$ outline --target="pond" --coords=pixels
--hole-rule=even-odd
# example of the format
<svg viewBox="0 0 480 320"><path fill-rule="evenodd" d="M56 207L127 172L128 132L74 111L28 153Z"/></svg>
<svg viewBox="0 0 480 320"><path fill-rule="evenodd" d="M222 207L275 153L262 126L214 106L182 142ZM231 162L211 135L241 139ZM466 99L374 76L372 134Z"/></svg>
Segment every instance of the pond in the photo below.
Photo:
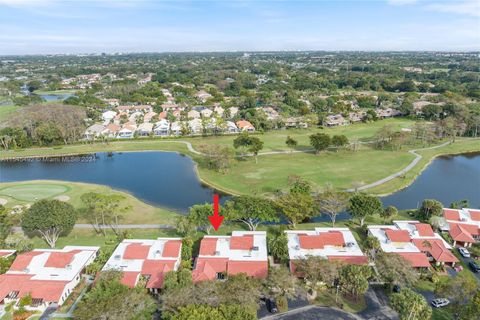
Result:
<svg viewBox="0 0 480 320"><path fill-rule="evenodd" d="M177 212L186 213L191 205L207 202L211 203L214 190L202 184L197 177L194 162L188 157L173 152L132 152L130 153L98 153L90 156L67 158L62 157L52 158L48 161L33 159L22 162L12 162L6 161L0 162L0 182L20 181L41 179L75 181L107 185L113 188L126 191L143 200L153 205L169 208ZM393 205L401 209L416 208L424 198L438 199L447 207L451 202L463 199L468 199L472 207L480 207L480 153L437 157L410 186L381 199L385 205ZM323 216L315 219L315 221L328 221L328 217ZM348 213L338 216L338 220L349 218ZM222 196L223 203L229 196Z"/></svg>
<svg viewBox="0 0 480 320"><path fill-rule="evenodd" d="M74 94L66 93L62 94L40 94L39 96L48 102L52 101L56 101L68 99L70 97L74 96Z"/></svg>

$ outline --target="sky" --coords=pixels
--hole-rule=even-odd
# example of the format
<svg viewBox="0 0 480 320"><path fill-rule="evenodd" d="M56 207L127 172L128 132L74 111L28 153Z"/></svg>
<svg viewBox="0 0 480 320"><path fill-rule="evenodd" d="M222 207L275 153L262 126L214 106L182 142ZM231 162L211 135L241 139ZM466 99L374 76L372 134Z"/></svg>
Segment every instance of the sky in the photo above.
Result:
<svg viewBox="0 0 480 320"><path fill-rule="evenodd" d="M0 0L0 55L74 53L155 52L190 51L267 51L271 50L384 51L424 50L447 51L480 51L480 0L354 0L266 1L244 0L202 1L166 0Z"/></svg>

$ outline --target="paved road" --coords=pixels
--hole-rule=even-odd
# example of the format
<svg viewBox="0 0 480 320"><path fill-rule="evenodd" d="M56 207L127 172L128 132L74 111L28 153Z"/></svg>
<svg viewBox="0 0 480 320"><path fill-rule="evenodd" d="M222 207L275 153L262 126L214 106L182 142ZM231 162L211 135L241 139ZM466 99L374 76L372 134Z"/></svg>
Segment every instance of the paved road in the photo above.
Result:
<svg viewBox="0 0 480 320"><path fill-rule="evenodd" d="M271 315L260 319L265 320L315 320L319 319L324 320L336 320L340 319L351 320L361 320L361 318L353 314L348 313L341 310L332 308L311 305L296 309L280 315Z"/></svg>
<svg viewBox="0 0 480 320"><path fill-rule="evenodd" d="M115 228L120 229L161 229L168 230L175 229L175 226L163 224L121 224L123 225L119 225ZM94 227L90 224L75 224L74 227L76 229L94 229ZM107 225L100 225L102 226L97 226L97 228L104 229L110 229L111 227ZM13 227L12 229L16 232L22 231L22 227Z"/></svg>
<svg viewBox="0 0 480 320"><path fill-rule="evenodd" d="M428 150L440 148L447 145L452 142L448 141L444 143L436 146L426 148L410 150L408 152L415 155L415 159L408 165L403 169L389 176L366 185L360 187L355 189L349 189L346 191L350 192L366 190L367 189L378 186L394 179L405 174L418 164L418 162L422 159L421 155L417 153L417 151Z"/></svg>

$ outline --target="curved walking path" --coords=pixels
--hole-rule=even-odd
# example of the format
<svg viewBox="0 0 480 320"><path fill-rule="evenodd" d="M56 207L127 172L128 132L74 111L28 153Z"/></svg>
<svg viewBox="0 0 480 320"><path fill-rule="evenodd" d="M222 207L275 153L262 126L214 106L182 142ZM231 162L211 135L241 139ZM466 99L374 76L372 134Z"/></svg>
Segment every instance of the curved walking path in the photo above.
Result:
<svg viewBox="0 0 480 320"><path fill-rule="evenodd" d="M436 146L426 148L414 149L407 151L414 155L415 159L403 169L393 174L369 184L362 186L358 188L347 189L348 192L360 191L375 187L392 180L400 176L405 174L413 168L422 159L422 155L418 154L417 151L429 150L443 147L451 143L451 140Z"/></svg>

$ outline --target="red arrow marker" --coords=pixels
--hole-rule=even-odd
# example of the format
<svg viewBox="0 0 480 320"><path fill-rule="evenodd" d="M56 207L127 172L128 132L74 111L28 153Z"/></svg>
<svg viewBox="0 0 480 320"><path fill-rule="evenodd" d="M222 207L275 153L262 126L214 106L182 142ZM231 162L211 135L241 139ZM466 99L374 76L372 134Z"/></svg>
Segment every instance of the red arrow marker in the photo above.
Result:
<svg viewBox="0 0 480 320"><path fill-rule="evenodd" d="M219 215L219 196L218 194L214 194L213 201L214 199L213 206L214 216L208 216L208 218L215 231L217 231L224 219L224 217Z"/></svg>

